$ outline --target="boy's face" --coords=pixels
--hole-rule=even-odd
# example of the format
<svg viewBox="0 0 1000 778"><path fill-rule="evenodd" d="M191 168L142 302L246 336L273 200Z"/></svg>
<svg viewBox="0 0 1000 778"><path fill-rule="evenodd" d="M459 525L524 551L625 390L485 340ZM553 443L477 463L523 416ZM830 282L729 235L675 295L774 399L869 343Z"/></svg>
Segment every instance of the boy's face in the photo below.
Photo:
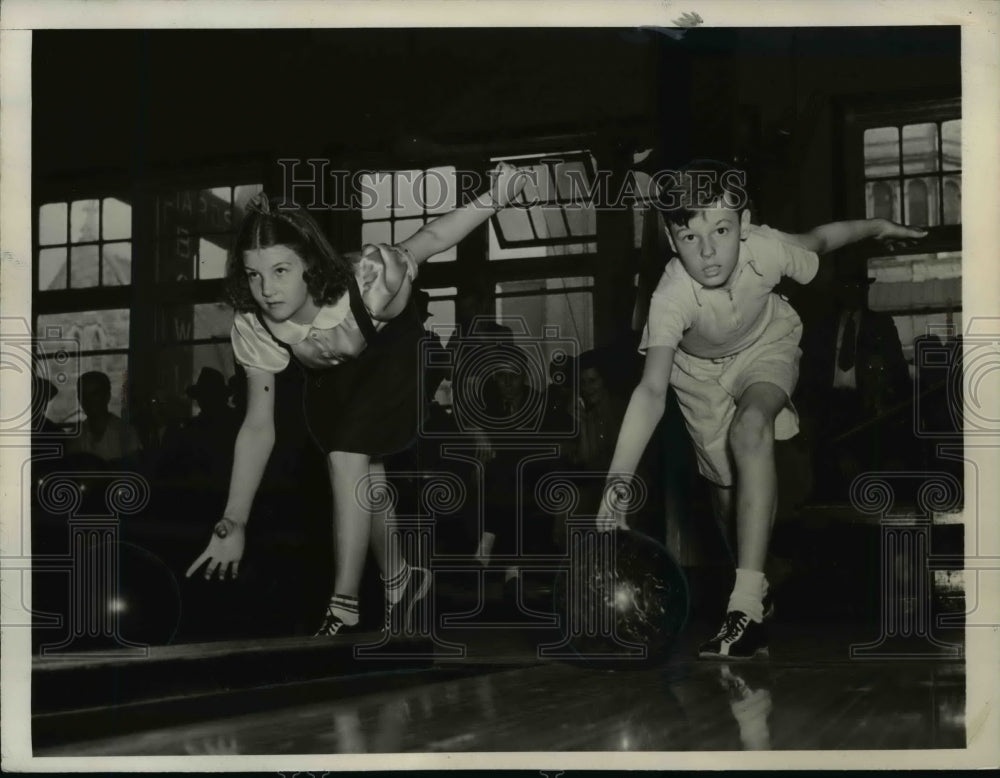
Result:
<svg viewBox="0 0 1000 778"><path fill-rule="evenodd" d="M703 286L712 288L725 287L729 281L738 261L740 241L746 237L750 228L750 215L747 209L741 213L720 206L697 211L684 227L669 223L667 230L671 245L690 276Z"/></svg>

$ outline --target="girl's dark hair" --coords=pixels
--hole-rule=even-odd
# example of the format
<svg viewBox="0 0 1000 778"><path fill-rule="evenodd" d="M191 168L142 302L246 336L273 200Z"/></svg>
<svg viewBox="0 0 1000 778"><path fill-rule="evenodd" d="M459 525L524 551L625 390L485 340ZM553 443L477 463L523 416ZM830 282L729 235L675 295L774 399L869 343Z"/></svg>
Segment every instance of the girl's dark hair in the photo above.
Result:
<svg viewBox="0 0 1000 778"><path fill-rule="evenodd" d="M244 266L245 251L269 248L278 245L287 246L298 254L306 265L304 276L309 293L318 306L335 302L345 291L353 273L350 263L330 244L313 218L302 208L285 208L271 203L267 196L261 192L246 204L246 213L238 229L227 258L225 286L228 300L236 312L252 312L257 310L257 305L251 294Z"/></svg>
<svg viewBox="0 0 1000 778"><path fill-rule="evenodd" d="M741 212L750 206L746 172L738 167L719 161L707 159L696 159L685 164L679 170L666 172L663 176L656 205L668 223L685 227L697 211L710 208L720 203L726 207Z"/></svg>

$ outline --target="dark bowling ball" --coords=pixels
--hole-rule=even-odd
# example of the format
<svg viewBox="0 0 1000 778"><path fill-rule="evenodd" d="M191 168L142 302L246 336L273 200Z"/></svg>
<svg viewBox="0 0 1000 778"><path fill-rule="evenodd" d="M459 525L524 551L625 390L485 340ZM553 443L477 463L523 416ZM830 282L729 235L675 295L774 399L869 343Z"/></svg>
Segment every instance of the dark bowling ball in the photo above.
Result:
<svg viewBox="0 0 1000 778"><path fill-rule="evenodd" d="M634 530L617 530L602 534L595 530L576 535L571 545L569 571L557 577L554 593L556 609L560 613L565 645L571 650L562 658L602 669L642 669L666 660L685 625L689 610L688 588L682 569L662 544Z"/></svg>
<svg viewBox="0 0 1000 778"><path fill-rule="evenodd" d="M101 543L91 550L89 558L100 578L91 590L90 602L83 608L92 608L89 636L100 648L163 645L171 642L179 624L181 613L181 593L176 577L168 565L153 553L139 546L124 542ZM117 578L112 574L117 564Z"/></svg>

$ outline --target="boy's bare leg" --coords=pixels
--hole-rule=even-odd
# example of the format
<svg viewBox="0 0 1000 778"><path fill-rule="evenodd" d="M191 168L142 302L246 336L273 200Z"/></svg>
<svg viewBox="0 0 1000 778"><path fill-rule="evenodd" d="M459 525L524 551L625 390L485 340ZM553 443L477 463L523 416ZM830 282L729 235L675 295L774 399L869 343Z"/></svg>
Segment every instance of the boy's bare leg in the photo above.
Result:
<svg viewBox="0 0 1000 778"><path fill-rule="evenodd" d="M777 479L774 455L774 419L787 403L788 398L784 391L774 384L759 382L748 387L738 400L736 414L730 429L729 438L736 466L736 515L738 548L737 563L741 569L763 572L777 505Z"/></svg>
<svg viewBox="0 0 1000 778"><path fill-rule="evenodd" d="M734 489L730 486L722 486L712 483L710 491L712 503L713 514L718 526L730 558L735 565L737 559L736 548L734 505Z"/></svg>
<svg viewBox="0 0 1000 778"><path fill-rule="evenodd" d="M699 656L707 658L750 658L768 653L766 629L762 624L765 614L763 602L767 587L764 570L777 501L777 481L774 457L774 419L789 400L784 391L777 386L766 382L758 382L749 386L738 399L736 412L729 431L729 440L736 466L737 567L735 584L727 606L727 615L717 635L700 647Z"/></svg>

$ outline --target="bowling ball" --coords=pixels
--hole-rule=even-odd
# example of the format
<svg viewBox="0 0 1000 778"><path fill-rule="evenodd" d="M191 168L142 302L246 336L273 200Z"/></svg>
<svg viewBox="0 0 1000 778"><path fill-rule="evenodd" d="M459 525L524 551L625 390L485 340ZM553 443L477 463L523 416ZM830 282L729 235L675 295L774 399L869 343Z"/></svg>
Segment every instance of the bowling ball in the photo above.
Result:
<svg viewBox="0 0 1000 778"><path fill-rule="evenodd" d="M82 606L91 610L91 625L101 625L81 640L81 644L93 642L95 648L124 648L134 645L147 646L167 644L171 642L179 624L181 613L181 595L176 577L168 565L156 555L141 546L125 542L109 542L95 545L88 555L90 563L105 582L88 588L89 601ZM113 577L113 565L117 565L117 577Z"/></svg>
<svg viewBox="0 0 1000 778"><path fill-rule="evenodd" d="M569 649L563 659L593 667L612 670L648 668L667 659L685 625L689 610L688 588L682 569L662 544L634 530L620 529L602 533L595 530L576 535L571 545L569 570L555 579L554 602L561 619L564 646Z"/></svg>

